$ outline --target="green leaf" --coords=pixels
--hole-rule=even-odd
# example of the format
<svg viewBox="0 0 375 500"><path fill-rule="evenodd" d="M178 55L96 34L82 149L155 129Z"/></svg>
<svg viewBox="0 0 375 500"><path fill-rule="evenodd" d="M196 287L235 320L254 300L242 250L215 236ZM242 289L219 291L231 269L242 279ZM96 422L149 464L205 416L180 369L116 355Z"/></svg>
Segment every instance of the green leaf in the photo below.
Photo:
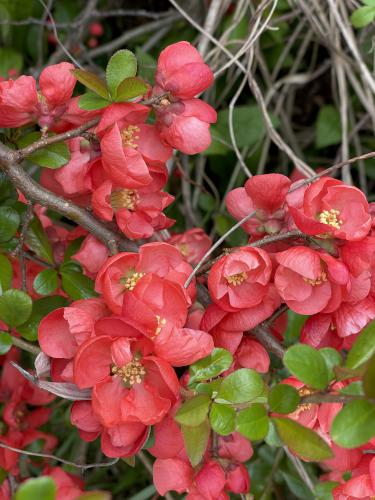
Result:
<svg viewBox="0 0 375 500"><path fill-rule="evenodd" d="M261 141L265 134L266 129L264 123L263 115L260 109L257 105L241 105L235 107L233 114L233 127L237 145L240 148L248 146L253 146L260 141ZM229 109L224 109L226 110L219 111L216 125L213 128L214 133L218 132L218 135L225 138L226 142L232 146L232 142L230 137L228 124L229 122ZM271 117L275 126L277 126L277 121L275 117Z"/></svg>
<svg viewBox="0 0 375 500"><path fill-rule="evenodd" d="M0 242L5 242L11 239L16 233L20 223L20 217L17 211L11 207L5 206L0 206Z"/></svg>
<svg viewBox="0 0 375 500"><path fill-rule="evenodd" d="M373 355L366 367L366 370L363 376L363 388L365 393L368 398L375 398L375 355Z"/></svg>
<svg viewBox="0 0 375 500"><path fill-rule="evenodd" d="M363 389L363 385L361 380L359 380L351 383L342 389L341 388L340 393L350 395L356 395L354 396L360 395L360 396L364 394Z"/></svg>
<svg viewBox="0 0 375 500"><path fill-rule="evenodd" d="M76 500L111 500L112 497L110 493L106 491L89 491L83 493L79 496L74 499Z"/></svg>
<svg viewBox="0 0 375 500"><path fill-rule="evenodd" d="M15 327L22 324L30 317L32 309L32 300L26 293L20 290L10 289L0 296L0 320L7 324L8 326Z"/></svg>
<svg viewBox="0 0 375 500"><path fill-rule="evenodd" d="M273 418L278 433L281 439L290 449L290 450L303 459L317 461L325 460L333 457L333 453L328 445L317 433L293 420L286 418Z"/></svg>
<svg viewBox="0 0 375 500"><path fill-rule="evenodd" d="M231 434L235 429L235 425L236 413L234 408L230 406L222 404L213 403L211 409L209 417L212 429L218 434L223 436Z"/></svg>
<svg viewBox="0 0 375 500"><path fill-rule="evenodd" d="M40 295L49 295L53 293L57 289L58 285L58 275L55 269L46 269L37 274L35 279L33 285L34 290Z"/></svg>
<svg viewBox="0 0 375 500"><path fill-rule="evenodd" d="M62 285L63 290L74 300L85 299L98 296L94 289L94 282L89 278L81 273L76 271L71 271L65 270L61 271Z"/></svg>
<svg viewBox="0 0 375 500"><path fill-rule="evenodd" d="M336 349L328 347L324 347L324 348L319 349L320 354L324 357L328 371L329 375L329 379L330 381L334 379L335 377L334 368L341 365L342 363L342 359L341 355Z"/></svg>
<svg viewBox="0 0 375 500"><path fill-rule="evenodd" d="M41 500L55 500L57 490L55 481L51 477L45 476L37 478L29 479L24 482L20 486L17 490L15 496L15 500L32 500L36 499Z"/></svg>
<svg viewBox="0 0 375 500"><path fill-rule="evenodd" d="M18 74L21 72L23 64L23 59L21 54L15 50L10 48L0 47L0 76L6 79L10 78L8 74L9 70L16 70Z"/></svg>
<svg viewBox="0 0 375 500"><path fill-rule="evenodd" d="M355 369L359 367L369 360L375 352L375 322L374 320L365 328L364 328L356 339L348 355L346 362L346 367L353 369Z"/></svg>
<svg viewBox="0 0 375 500"><path fill-rule="evenodd" d="M79 82L92 91L96 94L100 96L105 99L109 99L109 93L105 83L95 74L85 70L78 69L74 69L72 72Z"/></svg>
<svg viewBox="0 0 375 500"><path fill-rule="evenodd" d="M344 448L355 448L368 442L371 438L375 436L375 405L365 400L356 400L348 403L344 407L336 416L333 421L330 432L332 438L335 443Z"/></svg>
<svg viewBox="0 0 375 500"><path fill-rule="evenodd" d="M256 440L263 439L268 434L269 428L269 418L265 406L260 404L252 404L251 406L242 410L238 413L237 420L237 428L238 432L250 440Z"/></svg>
<svg viewBox="0 0 375 500"><path fill-rule="evenodd" d="M330 481L325 481L323 482L318 482L315 486L315 491L316 499L319 500L332 500L333 496L332 495L332 490L340 484L338 482Z"/></svg>
<svg viewBox="0 0 375 500"><path fill-rule="evenodd" d="M50 243L46 233L40 221L37 217L34 217L29 225L26 233L25 242L28 247L38 256L42 259L51 264L54 264L53 251Z"/></svg>
<svg viewBox="0 0 375 500"><path fill-rule="evenodd" d="M136 49L136 56L138 63L138 72L141 77L149 81L153 81L154 75L156 70L157 62L155 58L148 52L143 52L138 46Z"/></svg>
<svg viewBox="0 0 375 500"><path fill-rule="evenodd" d="M104 108L112 103L108 100L92 92L87 92L80 96L78 101L78 105L80 109L92 111L90 110L96 110Z"/></svg>
<svg viewBox="0 0 375 500"><path fill-rule="evenodd" d="M288 472L280 471L282 476L285 481L288 488L296 497L302 500L316 500L311 491L307 486L305 482L301 479L299 475L294 475Z"/></svg>
<svg viewBox="0 0 375 500"><path fill-rule="evenodd" d="M147 91L147 86L141 78L137 77L131 77L127 78L121 82L117 89L116 98L116 102L120 102L129 100L134 98L138 96L144 95Z"/></svg>
<svg viewBox="0 0 375 500"><path fill-rule="evenodd" d="M217 401L221 400L236 403L244 403L253 400L262 394L264 390L264 384L262 378L255 370L243 368L233 372L223 379L218 392Z"/></svg>
<svg viewBox="0 0 375 500"><path fill-rule="evenodd" d="M368 6L361 7L355 10L351 15L350 20L353 26L357 28L361 28L366 26L374 21L375 15L375 6L368 5Z"/></svg>
<svg viewBox="0 0 375 500"><path fill-rule="evenodd" d="M0 295L6 290L10 288L12 280L13 274L13 269L11 264L7 257L3 256L5 255L0 254Z"/></svg>
<svg viewBox="0 0 375 500"><path fill-rule="evenodd" d="M58 142L60 143L51 144L35 152L28 156L28 159L34 163L42 167L54 169L58 168L69 162L70 158L70 152L66 142ZM19 148L23 148L42 138L40 132L31 132L31 133L21 138L17 141L17 145Z"/></svg>
<svg viewBox="0 0 375 500"><path fill-rule="evenodd" d="M206 419L208 412L209 406L211 401L209 397L205 395L199 395L184 402L181 406L177 412L175 416L175 420L181 424L182 424L194 427L199 425Z"/></svg>
<svg viewBox="0 0 375 500"><path fill-rule="evenodd" d="M9 333L2 331L0 331L0 355L4 355L5 354L9 351L13 344L12 337Z"/></svg>
<svg viewBox="0 0 375 500"><path fill-rule="evenodd" d="M194 388L195 391L200 394L205 394L209 396L210 397L216 397L218 391L222 381L222 379L216 379L206 383L198 383Z"/></svg>
<svg viewBox="0 0 375 500"><path fill-rule="evenodd" d="M300 396L297 390L293 387L287 384L278 384L271 389L269 393L268 401L271 411L278 413L285 414L291 413L295 411L300 401Z"/></svg>
<svg viewBox="0 0 375 500"><path fill-rule="evenodd" d="M287 330L285 332L284 337L288 345L292 344L298 341L300 337L301 330L308 317L308 316L295 313L294 311L288 310L287 314L288 318Z"/></svg>
<svg viewBox="0 0 375 500"><path fill-rule="evenodd" d="M220 348L214 348L210 355L198 361L190 366L189 372L190 374L189 383L190 387L195 382L208 380L219 375L230 367L232 363L233 358L230 352L224 349Z"/></svg>
<svg viewBox="0 0 375 500"><path fill-rule="evenodd" d="M198 426L192 427L184 425L181 426L186 452L193 467L197 466L201 461L205 452L207 447L210 434L210 425L208 419L206 419Z"/></svg>
<svg viewBox="0 0 375 500"><path fill-rule="evenodd" d="M324 358L322 354L310 346L305 344L295 344L288 349L284 355L283 362L292 374L307 385L317 389L323 389L328 385L329 379L328 369Z"/></svg>
<svg viewBox="0 0 375 500"><path fill-rule="evenodd" d="M31 316L29 318L25 323L17 327L17 331L26 339L30 341L35 341L38 337L38 330L39 324L42 318L52 311L60 307L63 307L67 305L67 301L64 297L56 295L56 296L47 297L34 301L33 304Z"/></svg>
<svg viewBox="0 0 375 500"><path fill-rule="evenodd" d="M130 51L126 49L123 49L116 52L110 59L107 65L106 70L106 79L109 90L111 95L115 98L117 94L117 90L121 82L127 78L134 77L137 71L137 60L134 54Z"/></svg>
<svg viewBox="0 0 375 500"><path fill-rule="evenodd" d="M338 111L335 107L331 105L327 105L322 107L319 112L316 123L316 147L319 149L324 148L331 145L339 144L341 141L341 126L340 115Z"/></svg>

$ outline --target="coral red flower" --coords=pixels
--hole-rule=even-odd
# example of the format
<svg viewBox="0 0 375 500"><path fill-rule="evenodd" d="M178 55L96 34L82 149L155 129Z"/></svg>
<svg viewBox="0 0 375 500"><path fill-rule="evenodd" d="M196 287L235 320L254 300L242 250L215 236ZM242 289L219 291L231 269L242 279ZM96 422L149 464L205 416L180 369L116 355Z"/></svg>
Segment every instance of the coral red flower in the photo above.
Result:
<svg viewBox="0 0 375 500"><path fill-rule="evenodd" d="M121 314L124 295L131 291L136 287L139 280L147 273L152 273L163 278L183 285L192 271L191 267L183 258L180 252L171 245L164 243L150 243L141 246L139 253L130 253L126 252L120 253L110 258L105 264L99 272L96 279L95 288L98 292L102 294L105 302L114 314ZM193 299L195 292L195 286L194 282L187 289L189 296Z"/></svg>
<svg viewBox="0 0 375 500"><path fill-rule="evenodd" d="M126 236L131 239L149 238L153 235L154 231L169 228L175 221L165 216L162 211L173 202L174 197L162 191L156 190L150 185L136 189L132 188L131 189L114 185L110 180L106 180L99 188L95 190L92 196L92 204L94 212L98 217L107 221L111 221L115 215L119 227Z"/></svg>
<svg viewBox="0 0 375 500"><path fill-rule="evenodd" d="M167 242L177 247L188 262L193 265L197 264L204 254L208 251L212 244L212 242L208 235L200 228L193 228L183 233L174 235L167 241Z"/></svg>
<svg viewBox="0 0 375 500"><path fill-rule="evenodd" d="M337 238L352 241L359 240L365 237L369 233L371 226L371 217L369 211L369 206L365 196L358 188L346 185L341 181L336 179L324 177L319 179L308 187L304 193L303 198L297 207L295 200L289 202L289 210L297 227L307 234L316 235L327 234Z"/></svg>
<svg viewBox="0 0 375 500"><path fill-rule="evenodd" d="M208 279L208 286L212 299L223 309L227 311L234 311L241 309L249 308L258 305L263 299L268 291L268 286L272 269L271 261L267 253L262 249L247 247L242 247L237 251L233 252L223 257L213 265L210 271Z"/></svg>
<svg viewBox="0 0 375 500"><path fill-rule="evenodd" d="M106 246L92 235L88 234L83 241L78 252L75 253L72 257L72 259L78 261L84 269L85 273L91 278L95 278L97 274L107 260L109 256L108 250Z"/></svg>
<svg viewBox="0 0 375 500"><path fill-rule="evenodd" d="M340 261L326 254L301 246L297 246L274 255L279 265L275 274L275 285L282 298L291 309L300 314L315 314L324 310L328 312L337 309L341 301L341 286L345 287L349 279L349 273L347 267Z"/></svg>
<svg viewBox="0 0 375 500"><path fill-rule="evenodd" d="M176 400L179 392L179 384L175 372L167 362L152 355L152 343L147 339L135 339L123 337L117 338L106 336L99 336L91 339L82 344L75 357L74 366L74 380L79 388L93 387L92 400L94 412L105 427L111 427L120 423L135 422L151 425L161 420Z"/></svg>
<svg viewBox="0 0 375 500"><path fill-rule="evenodd" d="M253 236L258 238L265 234L273 234L279 232L284 226L285 212L284 207L286 195L291 184L290 178L280 174L265 174L254 176L246 182L244 187L235 189L229 192L226 198L226 205L229 212L236 220L240 220L254 211L256 211L256 215L250 219L241 226L244 230Z"/></svg>

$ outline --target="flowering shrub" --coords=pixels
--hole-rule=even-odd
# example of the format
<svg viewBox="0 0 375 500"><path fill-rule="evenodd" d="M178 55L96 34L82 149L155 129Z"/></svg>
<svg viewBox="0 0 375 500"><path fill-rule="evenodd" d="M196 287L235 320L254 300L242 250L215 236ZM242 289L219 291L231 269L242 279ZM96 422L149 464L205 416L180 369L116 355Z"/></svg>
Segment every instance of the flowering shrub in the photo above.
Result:
<svg viewBox="0 0 375 500"><path fill-rule="evenodd" d="M1 487L1 499L11 498L16 481L19 498L29 488L49 488L58 500L85 499L83 482L59 467L50 467L47 458L55 449L63 460L64 447L52 432L41 429L66 400L72 401L65 430L78 429L81 443L99 441L103 456L130 461L145 449L153 458L153 482L160 496L175 491L190 500L225 500L232 494L248 494L256 464L246 466L255 451L261 453L263 442L277 449L278 461L284 452L304 471L304 464L319 463L322 483L314 489L316 497L328 490L334 499L371 498L375 495L374 461L375 285L375 213L360 190L324 174L294 182L282 174L256 175L226 194L227 209L249 236L248 242L212 256L210 237L198 226L183 233L169 233L175 222L165 211L175 200L166 190L170 177L167 164L175 153L197 154L211 145L210 125L216 121L216 110L197 97L213 83L213 73L190 43L183 41L168 46L159 55L154 86L137 76L137 60L130 50L119 50L108 61L105 83L94 74L63 62L43 69L38 82L28 75L0 82L0 127L9 129L10 140L0 148L0 165L15 187L1 208L0 305L2 365L0 395L3 404L0 464L6 478ZM43 167L39 185L18 164L26 157ZM75 228L60 223L44 206L77 223ZM92 23L89 32L95 38L104 34L100 23ZM19 353L23 349L37 355L33 367ZM25 481L24 467L41 479ZM291 337L287 330L295 321L299 323ZM30 459L26 465L21 458L23 450ZM97 492L97 498L110 498L106 492Z"/></svg>

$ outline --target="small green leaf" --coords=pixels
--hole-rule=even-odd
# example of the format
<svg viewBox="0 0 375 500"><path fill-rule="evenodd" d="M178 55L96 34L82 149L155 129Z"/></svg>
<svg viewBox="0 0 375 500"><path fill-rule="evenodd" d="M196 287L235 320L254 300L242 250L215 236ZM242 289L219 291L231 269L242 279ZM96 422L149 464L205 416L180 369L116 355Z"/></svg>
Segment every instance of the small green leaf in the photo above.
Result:
<svg viewBox="0 0 375 500"><path fill-rule="evenodd" d="M38 256L49 263L54 264L53 252L52 247L50 243L46 233L40 221L37 217L34 217L28 227L26 234L25 242L28 247Z"/></svg>
<svg viewBox="0 0 375 500"><path fill-rule="evenodd" d="M216 397L218 391L222 381L222 379L216 379L206 383L205 382L199 383L194 387L194 389L197 393L201 394L205 394L209 396L210 397Z"/></svg>
<svg viewBox="0 0 375 500"><path fill-rule="evenodd" d="M298 342L304 324L309 316L297 314L289 309L287 313L288 321L287 328L285 332L284 337L288 345Z"/></svg>
<svg viewBox="0 0 375 500"><path fill-rule="evenodd" d="M348 403L344 407L336 416L333 421L330 432L332 438L335 443L344 448L355 448L368 442L371 438L375 436L375 405L365 400L356 400Z"/></svg>
<svg viewBox="0 0 375 500"><path fill-rule="evenodd" d="M278 384L271 389L269 393L269 397L268 401L271 411L282 414L286 414L294 412L297 408L300 401L300 396L298 392L295 388L290 385L286 384Z"/></svg>
<svg viewBox="0 0 375 500"><path fill-rule="evenodd" d="M106 70L106 79L107 83L111 96L115 98L117 93L117 90L121 82L127 78L134 77L137 71L137 61L135 55L130 51L126 49L123 49L116 52L110 59L107 65Z"/></svg>
<svg viewBox="0 0 375 500"><path fill-rule="evenodd" d="M236 413L234 408L230 406L222 404L213 403L211 409L209 417L212 429L219 435L228 435L232 433L235 429L235 425Z"/></svg>
<svg viewBox="0 0 375 500"><path fill-rule="evenodd" d="M233 403L242 403L252 401L263 393L264 389L264 384L262 378L255 370L243 368L233 372L224 378L220 386L216 400L219 401L227 401Z"/></svg>
<svg viewBox="0 0 375 500"><path fill-rule="evenodd" d="M0 206L0 242L5 242L11 239L16 233L20 223L20 217L17 211L11 207L5 206Z"/></svg>
<svg viewBox="0 0 375 500"><path fill-rule="evenodd" d="M335 107L331 105L327 105L322 107L319 112L316 123L316 147L319 149L324 148L331 145L339 144L341 141L341 126L340 115L338 111Z"/></svg>
<svg viewBox="0 0 375 500"><path fill-rule="evenodd" d="M70 158L70 152L66 142L58 142L60 143L51 144L35 152L28 156L28 159L34 163L42 167L54 169L59 168L69 162ZM42 135L38 132L31 132L31 133L21 138L17 143L18 147L21 148L25 147L39 139Z"/></svg>
<svg viewBox="0 0 375 500"><path fill-rule="evenodd" d="M325 481L323 482L318 482L315 486L315 490L316 500L332 500L333 496L332 495L332 490L340 484L338 482L330 481Z"/></svg>
<svg viewBox="0 0 375 500"><path fill-rule="evenodd" d="M96 110L104 108L111 104L110 101L96 94L91 92L87 92L79 97L78 105L80 109L87 110Z"/></svg>
<svg viewBox="0 0 375 500"><path fill-rule="evenodd" d="M359 396L364 395L362 380L358 380L358 381L353 382L348 385L342 389L341 388L340 393L350 395L356 395L354 396L361 395Z"/></svg>
<svg viewBox="0 0 375 500"><path fill-rule="evenodd" d="M63 290L74 300L85 299L98 296L94 289L94 282L89 278L81 273L76 271L71 271L65 270L61 271L62 285Z"/></svg>
<svg viewBox="0 0 375 500"><path fill-rule="evenodd" d="M134 98L138 96L144 95L147 91L147 86L141 78L137 77L131 77L127 78L121 82L117 89L116 98L116 102L120 102L129 100Z"/></svg>
<svg viewBox="0 0 375 500"><path fill-rule="evenodd" d="M208 419L205 419L199 426L193 427L182 425L181 429L183 436L186 451L192 466L194 467L198 465L201 461L205 452L207 447L210 434L210 425Z"/></svg>
<svg viewBox="0 0 375 500"><path fill-rule="evenodd" d="M366 26L374 21L375 15L375 6L368 5L359 8L355 10L352 14L350 18L352 25L357 28L361 28Z"/></svg>
<svg viewBox="0 0 375 500"><path fill-rule="evenodd" d="M293 420L286 418L273 418L278 433L281 439L290 449L290 450L303 459L317 461L325 460L333 457L333 453L328 445L317 433Z"/></svg>
<svg viewBox="0 0 375 500"><path fill-rule="evenodd" d="M79 69L72 70L72 72L79 82L92 91L96 94L100 96L105 99L109 99L109 93L105 83L95 74L87 71Z"/></svg>
<svg viewBox="0 0 375 500"><path fill-rule="evenodd" d="M9 351L13 344L12 340L12 336L8 333L3 331L0 331L0 355L4 355L5 354Z"/></svg>
<svg viewBox="0 0 375 500"><path fill-rule="evenodd" d="M135 455L133 455L129 457L124 457L120 459L123 461L129 466L133 468L134 468L136 464Z"/></svg>
<svg viewBox="0 0 375 500"><path fill-rule="evenodd" d="M13 269L11 264L9 260L4 255L0 254L0 295L5 291L10 288L12 280L13 274Z"/></svg>
<svg viewBox="0 0 375 500"><path fill-rule="evenodd" d="M57 289L58 285L58 275L55 269L45 269L38 274L35 279L33 285L34 290L40 295L49 295L53 293Z"/></svg>
<svg viewBox="0 0 375 500"><path fill-rule="evenodd" d="M284 355L283 362L292 374L307 385L317 389L323 389L328 385L329 377L328 369L324 358L322 354L310 346L305 344L295 344L288 349Z"/></svg>
<svg viewBox="0 0 375 500"><path fill-rule="evenodd" d="M208 380L219 375L230 367L232 363L233 358L230 352L224 349L220 348L214 348L210 355L198 361L190 366L189 373L190 373L189 386L196 382Z"/></svg>
<svg viewBox="0 0 375 500"><path fill-rule="evenodd" d="M375 356L374 354L366 366L366 370L363 376L363 388L365 393L368 398L375 398Z"/></svg>
<svg viewBox="0 0 375 500"><path fill-rule="evenodd" d="M30 317L32 309L32 300L26 293L20 290L10 289L0 296L0 320L7 324L8 326L15 327L22 324Z"/></svg>
<svg viewBox="0 0 375 500"><path fill-rule="evenodd" d="M251 406L242 410L238 413L237 420L237 429L239 433L246 437L250 440L258 440L263 439L268 434L269 428L269 418L266 409L264 405L258 404L252 404Z"/></svg>
<svg viewBox="0 0 375 500"><path fill-rule="evenodd" d="M20 486L17 490L15 496L15 500L32 500L36 499L41 500L55 500L57 490L55 481L51 477L45 476L37 478L29 479L24 482Z"/></svg>
<svg viewBox="0 0 375 500"><path fill-rule="evenodd" d="M67 300L63 297L58 295L43 298L33 301L32 311L31 315L26 322L21 325L17 327L17 331L26 339L30 341L35 341L38 337L38 330L39 324L42 318L52 311L60 307L63 307L67 305Z"/></svg>
<svg viewBox="0 0 375 500"><path fill-rule="evenodd" d="M175 420L181 424L187 425L193 427L200 425L206 418L208 413L209 406L211 401L209 397L205 395L199 395L195 397L184 402L181 406L177 412L175 416Z"/></svg>
<svg viewBox="0 0 375 500"><path fill-rule="evenodd" d="M369 360L375 352L375 322L374 320L365 328L364 328L356 339L348 355L346 362L346 367L353 369L355 369L359 367Z"/></svg>
<svg viewBox="0 0 375 500"><path fill-rule="evenodd" d="M319 349L320 354L324 357L328 371L330 381L334 379L335 377L334 368L341 365L342 363L342 359L341 355L336 349L328 347L324 347L324 348Z"/></svg>

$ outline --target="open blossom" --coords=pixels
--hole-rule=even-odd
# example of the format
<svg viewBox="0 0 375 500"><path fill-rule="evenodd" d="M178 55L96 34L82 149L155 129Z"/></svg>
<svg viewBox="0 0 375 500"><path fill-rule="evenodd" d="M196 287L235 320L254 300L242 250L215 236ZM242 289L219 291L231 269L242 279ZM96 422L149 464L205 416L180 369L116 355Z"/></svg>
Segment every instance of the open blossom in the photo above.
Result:
<svg viewBox="0 0 375 500"><path fill-rule="evenodd" d="M213 80L213 74L210 68L203 61L199 53L190 43L183 41L171 45L164 49L159 56L155 78L156 84L153 91L156 96L168 93L155 108L157 116L157 126L164 141L171 146L178 149L187 154L194 154L202 151L208 147L211 141L209 129L211 123L216 121L216 111L206 103L194 97L209 87Z"/></svg>
<svg viewBox="0 0 375 500"><path fill-rule="evenodd" d="M242 247L237 251L233 252L223 257L213 265L210 271L208 279L208 285L211 296L215 303L225 310L230 311L234 311L255 306L260 303L267 293L272 269L271 261L267 253L262 249L247 247Z"/></svg>
<svg viewBox="0 0 375 500"><path fill-rule="evenodd" d="M171 195L162 191L156 190L150 185L136 189L132 188L131 189L114 185L109 179L93 192L92 199L92 204L94 212L99 218L110 221L115 217L118 226L125 235L131 239L149 238L157 230L165 229L171 226L175 221L166 217L162 211L173 202L174 197Z"/></svg>
<svg viewBox="0 0 375 500"><path fill-rule="evenodd" d="M251 213L256 211L255 217L251 218L241 226L243 229L254 237L258 238L266 234L271 234L278 233L284 226L285 213L284 206L286 195L291 184L290 178L280 174L265 174L254 176L247 181L244 187L235 189L229 192L226 198L226 205L229 212L236 220L240 220Z"/></svg>
<svg viewBox="0 0 375 500"><path fill-rule="evenodd" d="M139 280L147 273L151 273L171 281L178 283L182 286L189 276L192 270L191 266L184 260L180 252L171 245L164 243L150 243L141 246L139 253L122 252L108 259L97 275L95 286L96 290L103 295L103 299L112 312L119 314L121 313L124 296L127 292L131 291L136 287ZM187 293L193 299L195 286L193 282L188 288Z"/></svg>
<svg viewBox="0 0 375 500"><path fill-rule="evenodd" d="M76 79L70 71L75 68L72 64L64 62L58 64L49 66L42 71L39 80L40 93L37 90L36 83L34 78L29 76L22 76L13 81L11 80L0 82L0 127L19 127L28 123L37 122L40 126L49 128L58 120L62 117L67 108L68 103L71 98L76 83Z"/></svg>
<svg viewBox="0 0 375 500"><path fill-rule="evenodd" d="M311 249L307 247L297 246L274 255L279 265L276 271L274 280L277 289L285 303L294 311L300 314L315 314L324 310L328 312L337 309L341 302L340 287L348 284L349 274L347 267L341 262L326 254Z"/></svg>
<svg viewBox="0 0 375 500"><path fill-rule="evenodd" d="M144 123L149 112L149 108L143 105L135 103L122 103L112 105L104 111L96 131L101 139L100 144L102 155L103 168L106 174L114 183L127 188L138 188L151 183L152 179L149 171L148 164L154 162L163 163L168 160L173 150L161 141L158 132L154 126Z"/></svg>
<svg viewBox="0 0 375 500"><path fill-rule="evenodd" d="M315 235L326 235L345 240L354 241L362 239L369 233L372 223L368 203L365 196L358 188L347 185L340 180L322 177L312 184L299 194L298 189L288 201L289 210L298 228L306 234ZM303 196L301 200L297 199Z"/></svg>

